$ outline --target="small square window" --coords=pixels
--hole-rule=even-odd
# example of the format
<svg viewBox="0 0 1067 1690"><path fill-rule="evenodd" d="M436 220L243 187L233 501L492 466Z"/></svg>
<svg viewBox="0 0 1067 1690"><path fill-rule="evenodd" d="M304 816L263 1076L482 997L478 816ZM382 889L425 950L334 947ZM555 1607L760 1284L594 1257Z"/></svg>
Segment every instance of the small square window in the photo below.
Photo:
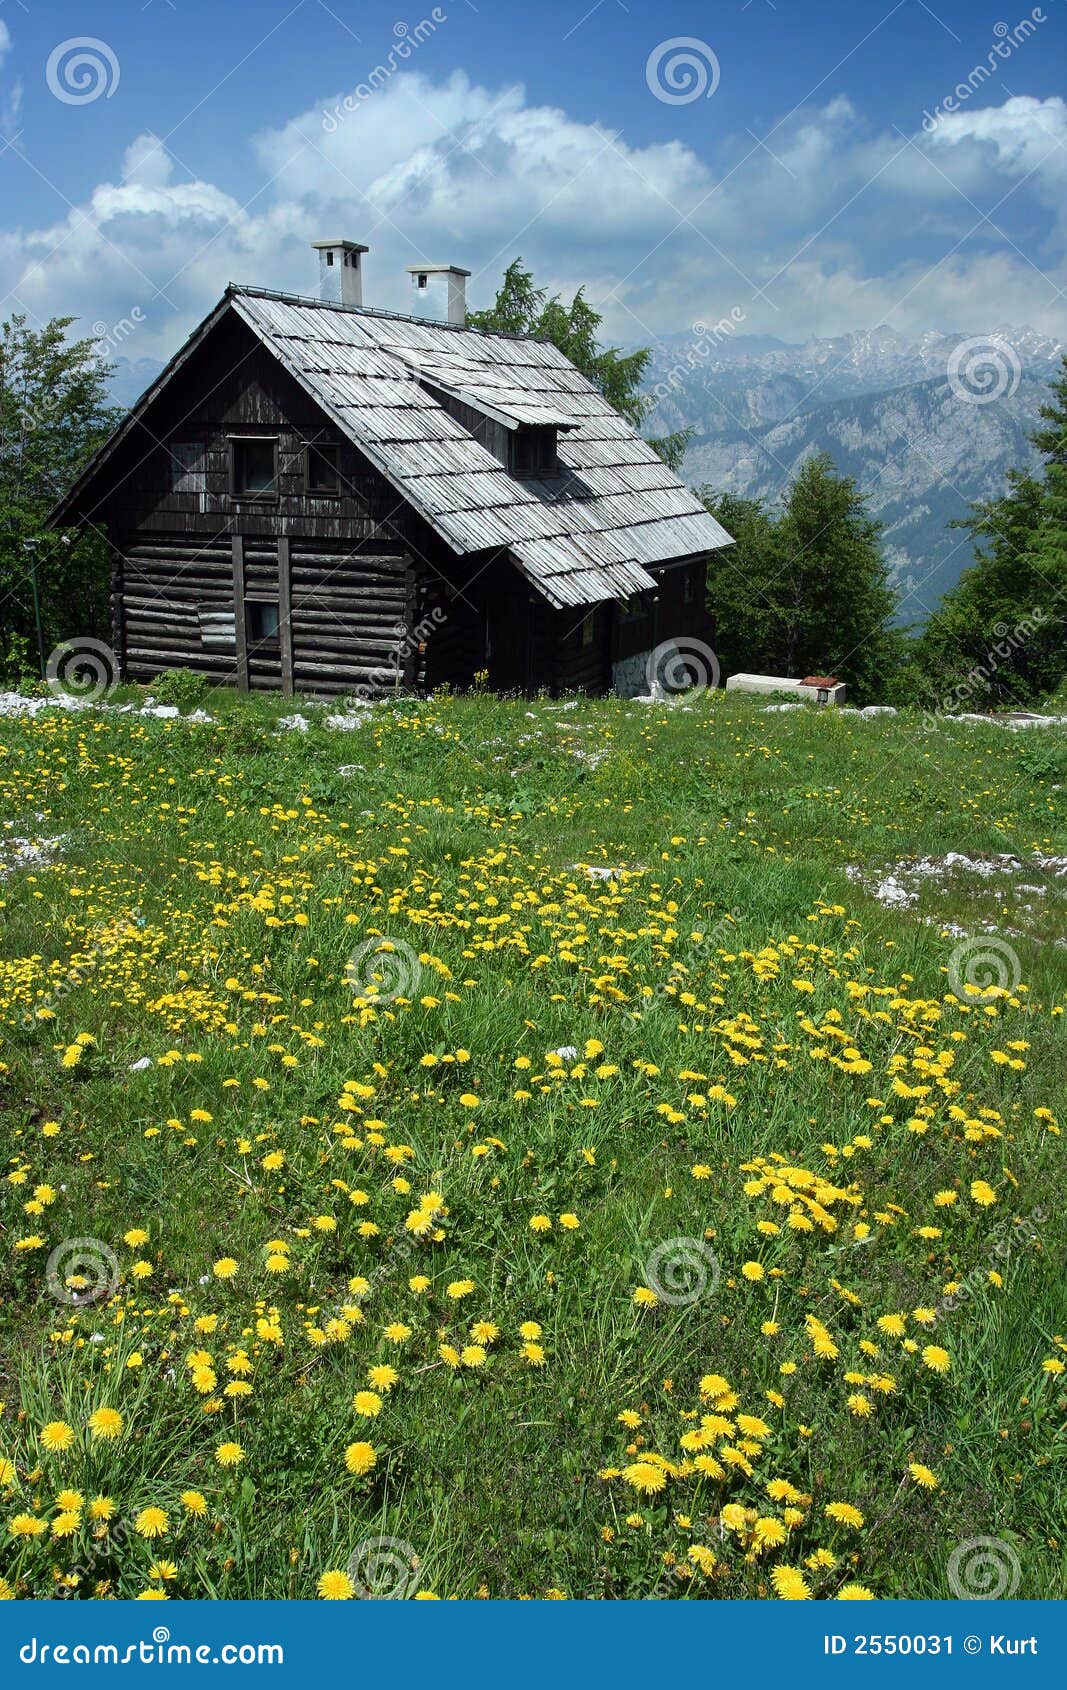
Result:
<svg viewBox="0 0 1067 1690"><path fill-rule="evenodd" d="M336 446L308 446L306 454L305 468L306 490L309 494L325 495L337 495L340 489L339 452Z"/></svg>
<svg viewBox="0 0 1067 1690"><path fill-rule="evenodd" d="M255 644L277 639L279 634L279 607L277 601L245 601L247 639Z"/></svg>
<svg viewBox="0 0 1067 1690"><path fill-rule="evenodd" d="M237 498L274 498L277 494L277 442L272 439L240 438L231 441L231 492Z"/></svg>

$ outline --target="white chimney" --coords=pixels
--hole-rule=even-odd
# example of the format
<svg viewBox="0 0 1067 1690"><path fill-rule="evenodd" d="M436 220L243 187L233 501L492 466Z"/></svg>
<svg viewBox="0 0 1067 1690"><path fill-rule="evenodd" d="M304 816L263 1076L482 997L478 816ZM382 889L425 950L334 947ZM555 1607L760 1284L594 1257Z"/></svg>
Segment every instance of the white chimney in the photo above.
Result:
<svg viewBox="0 0 1067 1690"><path fill-rule="evenodd" d="M424 317L462 327L466 320L466 281L472 272L453 265L441 264L425 264L406 266L412 278L415 295L415 314Z"/></svg>
<svg viewBox="0 0 1067 1690"><path fill-rule="evenodd" d="M322 301L357 307L362 306L362 281L361 256L369 250L367 246L347 240L311 242L319 254L319 297Z"/></svg>

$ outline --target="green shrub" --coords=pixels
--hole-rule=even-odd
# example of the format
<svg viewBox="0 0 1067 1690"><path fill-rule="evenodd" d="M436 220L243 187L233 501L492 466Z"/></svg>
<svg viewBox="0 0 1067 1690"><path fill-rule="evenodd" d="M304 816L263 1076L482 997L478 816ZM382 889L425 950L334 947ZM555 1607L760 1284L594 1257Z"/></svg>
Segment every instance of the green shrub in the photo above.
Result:
<svg viewBox="0 0 1067 1690"><path fill-rule="evenodd" d="M207 678L186 668L177 668L162 674L151 685L151 694L159 703L177 706L182 714L187 714L201 705L210 689Z"/></svg>

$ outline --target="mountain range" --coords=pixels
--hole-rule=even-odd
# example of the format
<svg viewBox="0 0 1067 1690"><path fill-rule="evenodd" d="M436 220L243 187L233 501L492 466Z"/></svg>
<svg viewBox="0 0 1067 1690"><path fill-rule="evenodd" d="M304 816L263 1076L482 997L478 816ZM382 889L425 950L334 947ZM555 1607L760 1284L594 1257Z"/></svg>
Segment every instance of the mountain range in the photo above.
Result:
<svg viewBox="0 0 1067 1690"><path fill-rule="evenodd" d="M970 536L946 525L968 514L973 502L1001 494L1010 467L1034 467L1038 458L1029 440L1065 348L1029 327L1003 326L979 337L930 330L911 340L888 326L794 344L766 336L740 335L729 321L661 339L654 346L645 381L657 398L646 428L656 435L688 426L693 432L681 473L689 484L775 501L810 454L827 450L840 471L853 477L883 527L883 546L904 622L921 623L974 557Z"/></svg>

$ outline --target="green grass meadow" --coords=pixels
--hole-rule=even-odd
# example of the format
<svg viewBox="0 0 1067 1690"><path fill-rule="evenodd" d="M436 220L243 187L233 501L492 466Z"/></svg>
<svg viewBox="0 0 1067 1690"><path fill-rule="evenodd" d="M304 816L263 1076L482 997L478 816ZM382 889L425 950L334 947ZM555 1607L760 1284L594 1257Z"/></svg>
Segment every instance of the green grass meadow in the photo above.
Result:
<svg viewBox="0 0 1067 1690"><path fill-rule="evenodd" d="M306 702L307 733L274 729L294 702L218 694L204 723L58 708L0 721L0 1576L8 1596L296 1598L360 1595L619 1598L950 1597L985 1576L1025 1599L1067 1590L1067 1317L1063 1121L1067 1108L1067 734L806 708L784 712L722 692L668 703L443 696L375 705L345 732ZM873 892L890 875L915 899L890 909ZM992 1575L974 1562L976 1538L993 1539Z"/></svg>

